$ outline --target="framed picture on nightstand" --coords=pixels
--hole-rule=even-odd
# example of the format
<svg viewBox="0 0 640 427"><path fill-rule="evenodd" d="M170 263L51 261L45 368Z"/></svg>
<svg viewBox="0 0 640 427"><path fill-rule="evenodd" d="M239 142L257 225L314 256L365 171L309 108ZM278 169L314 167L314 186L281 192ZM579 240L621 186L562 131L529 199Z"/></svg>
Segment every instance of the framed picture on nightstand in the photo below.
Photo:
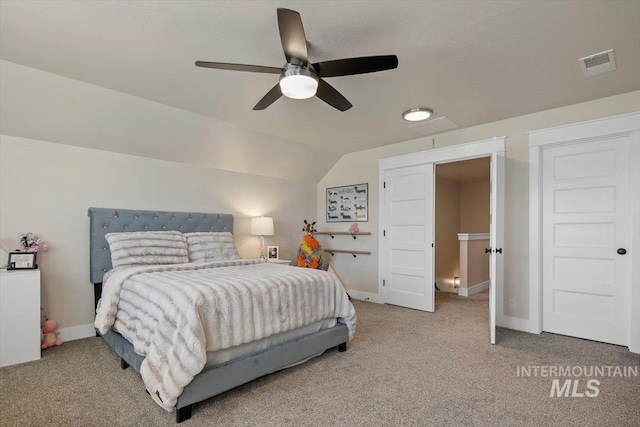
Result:
<svg viewBox="0 0 640 427"><path fill-rule="evenodd" d="M29 269L33 269L37 268L36 259L37 252L28 253L24 252L10 252L7 264L7 270Z"/></svg>
<svg viewBox="0 0 640 427"><path fill-rule="evenodd" d="M279 258L279 247L277 246L268 246L267 249L268 259L269 261L274 260L278 260Z"/></svg>

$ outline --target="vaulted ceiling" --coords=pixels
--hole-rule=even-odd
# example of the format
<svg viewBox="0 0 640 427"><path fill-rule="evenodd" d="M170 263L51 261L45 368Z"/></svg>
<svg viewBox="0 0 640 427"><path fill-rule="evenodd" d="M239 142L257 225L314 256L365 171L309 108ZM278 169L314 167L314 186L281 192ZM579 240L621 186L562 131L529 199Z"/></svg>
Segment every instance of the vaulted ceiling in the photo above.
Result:
<svg viewBox="0 0 640 427"><path fill-rule="evenodd" d="M253 1L139 1L123 2L101 1L2 1L0 5L0 59L169 106L231 125L240 132L248 132L256 139L279 142L280 155L296 150L309 150L309 157L324 157L328 164L335 161L341 154L422 137L428 127L412 127L400 117L402 111L416 106L432 107L435 119L444 116L456 126L462 128L640 89L640 1L395 1ZM194 67L195 60L243 63L281 67L284 63L276 18L277 7L293 8L301 14L309 47L312 62L360 56L395 54L399 59L398 69L377 73L328 79L354 106L341 113L316 98L305 100L281 99L262 112L251 108L277 81L277 75L223 71ZM577 59L614 48L618 71L584 79ZM158 157L169 141L137 148L141 156ZM185 162L202 157L200 145L182 148L193 151ZM4 99L3 118L12 121L15 115ZM14 134L28 123L3 123ZM107 140L99 148L110 150Z"/></svg>

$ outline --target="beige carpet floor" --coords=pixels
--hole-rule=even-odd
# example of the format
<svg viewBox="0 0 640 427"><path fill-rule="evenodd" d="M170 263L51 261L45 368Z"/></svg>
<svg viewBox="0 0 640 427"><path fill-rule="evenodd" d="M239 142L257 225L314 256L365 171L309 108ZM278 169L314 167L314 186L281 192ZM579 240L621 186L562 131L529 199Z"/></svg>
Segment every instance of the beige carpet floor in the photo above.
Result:
<svg viewBox="0 0 640 427"><path fill-rule="evenodd" d="M498 332L498 345L492 346L488 341L486 292L467 299L438 292L436 313L427 313L398 307L355 301L359 321L356 336L345 353L331 350L307 363L260 379L195 406L192 419L180 425L187 426L554 426L640 426L640 377L600 377L599 395L593 398L549 397L552 377L518 378L517 366L639 366L640 358L621 347L550 334L534 335L502 329ZM100 338L86 338L44 351L42 360L0 369L0 426L175 426L174 414L166 413L149 398L137 373L133 369L121 370L116 356Z"/></svg>

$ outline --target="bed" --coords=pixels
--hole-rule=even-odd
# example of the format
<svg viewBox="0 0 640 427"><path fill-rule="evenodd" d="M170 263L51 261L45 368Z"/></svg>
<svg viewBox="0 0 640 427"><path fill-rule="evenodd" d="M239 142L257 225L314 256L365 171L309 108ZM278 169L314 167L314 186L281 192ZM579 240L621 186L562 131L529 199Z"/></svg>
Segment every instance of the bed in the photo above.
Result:
<svg viewBox="0 0 640 427"><path fill-rule="evenodd" d="M211 352L207 349L205 366L191 377L174 400L163 401L160 394L149 387L145 374L157 359L152 352L145 357L134 350L134 344L139 345L135 340L131 341L122 336L131 332L121 328L122 335L113 329L105 329L103 325L99 334L121 358L121 367L125 369L130 366L143 376L148 392L157 403L167 409L166 403L170 401L178 423L190 419L194 404L273 372L305 361L335 347L341 352L346 351L347 342L355 327L355 313L344 318L323 319L306 326L296 324L295 329L269 336L265 331L259 336L260 340ZM183 233L206 232L233 232L233 217L229 214L168 212L96 208L90 208L88 212L90 219L90 269L91 281L94 285L96 308L103 293L103 278L112 268L110 247L106 237L110 233L132 233L144 231L171 231ZM287 282L301 279L307 280L305 275L326 275L319 278L324 282L330 274L318 271L265 263L258 260L240 260L240 261L179 264L168 268L161 266L144 267L137 271L113 271L104 292L103 305L112 300L114 293L114 283L127 284L141 278L161 283L165 276L194 277L205 275L221 281L221 287L228 278L240 275L259 282L268 280L281 287ZM342 287L338 285L341 291L335 291L336 306L342 303ZM97 325L99 317L106 316L99 312L95 319ZM189 316L201 320L203 315ZM303 299L300 304L309 305Z"/></svg>

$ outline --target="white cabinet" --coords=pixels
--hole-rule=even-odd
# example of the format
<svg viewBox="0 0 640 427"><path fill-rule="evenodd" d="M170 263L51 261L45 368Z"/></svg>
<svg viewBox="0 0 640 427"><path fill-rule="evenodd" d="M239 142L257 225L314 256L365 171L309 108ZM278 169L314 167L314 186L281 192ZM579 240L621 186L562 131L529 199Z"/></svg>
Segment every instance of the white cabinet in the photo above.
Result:
<svg viewBox="0 0 640 427"><path fill-rule="evenodd" d="M40 343L40 270L0 270L0 366L5 366L40 359L41 354Z"/></svg>

